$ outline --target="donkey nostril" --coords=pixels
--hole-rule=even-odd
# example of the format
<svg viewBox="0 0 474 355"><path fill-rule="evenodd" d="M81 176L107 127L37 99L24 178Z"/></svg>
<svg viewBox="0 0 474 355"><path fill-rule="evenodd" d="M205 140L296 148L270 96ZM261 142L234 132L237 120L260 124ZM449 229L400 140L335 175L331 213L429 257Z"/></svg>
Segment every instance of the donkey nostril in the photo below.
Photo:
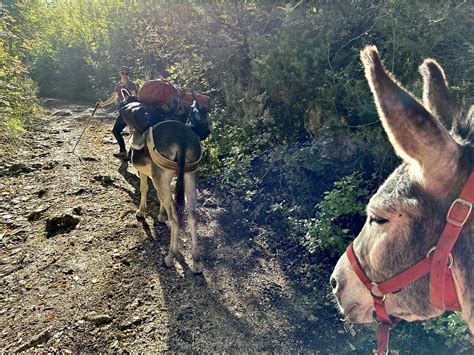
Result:
<svg viewBox="0 0 474 355"><path fill-rule="evenodd" d="M336 289L338 284L336 279L335 278L331 276L330 281L331 286L334 291Z"/></svg>

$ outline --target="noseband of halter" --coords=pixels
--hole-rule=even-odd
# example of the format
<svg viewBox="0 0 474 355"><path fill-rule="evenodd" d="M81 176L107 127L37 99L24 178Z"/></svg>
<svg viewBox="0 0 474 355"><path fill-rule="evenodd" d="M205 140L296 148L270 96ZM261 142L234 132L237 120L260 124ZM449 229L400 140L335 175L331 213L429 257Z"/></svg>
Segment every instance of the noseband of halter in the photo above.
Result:
<svg viewBox="0 0 474 355"><path fill-rule="evenodd" d="M386 295L398 291L422 277L430 273L430 302L432 306L442 311L446 310L457 310L461 309L456 293L453 278L450 269L454 262L451 252L464 226L470 217L474 200L474 170L468 178L459 197L451 204L446 218L447 222L436 245L430 249L425 258L399 274L379 284L371 281L367 276L360 265L354 252L352 243L348 246L346 253L353 269L360 280L372 295L376 314L378 319L377 336L378 347L377 354L388 354L389 333L392 327L399 322L399 318L389 316L385 307L385 301Z"/></svg>

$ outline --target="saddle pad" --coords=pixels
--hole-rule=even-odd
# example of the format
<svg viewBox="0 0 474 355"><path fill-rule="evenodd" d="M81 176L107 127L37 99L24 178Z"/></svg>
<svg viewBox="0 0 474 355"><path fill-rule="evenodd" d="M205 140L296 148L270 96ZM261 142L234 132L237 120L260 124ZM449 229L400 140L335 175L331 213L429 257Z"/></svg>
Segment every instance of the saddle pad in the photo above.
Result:
<svg viewBox="0 0 474 355"><path fill-rule="evenodd" d="M151 127L145 133L145 140L148 150L153 162L160 167L177 172L178 170L178 162L169 160L163 156L155 149L155 145L153 135L153 130L161 124ZM199 162L200 162L201 158L195 162L191 163L186 163L184 169L185 172L192 172L197 170Z"/></svg>

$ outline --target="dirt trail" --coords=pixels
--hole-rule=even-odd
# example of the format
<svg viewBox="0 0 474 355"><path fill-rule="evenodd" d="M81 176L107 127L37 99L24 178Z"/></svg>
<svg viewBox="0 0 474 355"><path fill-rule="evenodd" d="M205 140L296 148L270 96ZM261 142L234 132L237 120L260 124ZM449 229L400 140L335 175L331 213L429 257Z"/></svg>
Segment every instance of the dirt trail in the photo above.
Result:
<svg viewBox="0 0 474 355"><path fill-rule="evenodd" d="M174 269L163 269L161 263L169 244L169 228L156 220L158 205L154 189L150 187L148 216L143 223L134 216L139 202L139 181L133 168L111 157L117 148L109 131L113 122L113 115L95 117L76 150L77 156L69 154L92 110L84 106L68 106L49 110L41 125L12 146L10 153L0 159L0 278L0 352L20 350L50 351L191 352L285 352L324 353L339 352L351 337L344 331L328 295L326 270L311 290L303 286L291 268L292 260L288 255L272 251L264 237L239 225L239 217L230 212L230 198L217 190L212 182L199 183L199 233L203 252L204 276L194 276L190 270L189 234L181 233L180 249L182 253ZM62 233L45 233L46 221L56 214L67 214L80 221Z"/></svg>

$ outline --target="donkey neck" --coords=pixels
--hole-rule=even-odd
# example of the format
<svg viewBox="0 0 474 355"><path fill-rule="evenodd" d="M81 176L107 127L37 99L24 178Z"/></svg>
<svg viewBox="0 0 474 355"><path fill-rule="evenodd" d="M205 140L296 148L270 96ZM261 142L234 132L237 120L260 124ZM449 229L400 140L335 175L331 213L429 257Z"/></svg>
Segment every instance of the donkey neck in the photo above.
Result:
<svg viewBox="0 0 474 355"><path fill-rule="evenodd" d="M474 280L473 261L473 247L474 225L474 221L471 217L471 221L465 225L462 233L453 249L452 253L454 260L454 264L452 270L456 290L461 307L462 314L462 318L468 321L469 329L474 335L474 299L473 284Z"/></svg>
<svg viewBox="0 0 474 355"><path fill-rule="evenodd" d="M462 318L468 321L469 329L474 335L474 299L473 286L474 280L473 261L472 252L473 254L474 230L474 218L472 216L471 220L465 225L461 234L453 249L452 254L454 258L454 264L452 270L455 286L462 312ZM460 179L465 180L464 175L467 175L474 170L474 147L466 146L460 161L462 168ZM456 185L456 190L458 189Z"/></svg>
<svg viewBox="0 0 474 355"><path fill-rule="evenodd" d="M466 320L472 334L474 334L474 305L473 280L474 274L472 270L472 241L469 239L472 239L473 226L471 222L470 226L465 226L466 232L461 235L459 240L453 250L454 264L451 270L453 276L456 292L461 308L462 318Z"/></svg>

